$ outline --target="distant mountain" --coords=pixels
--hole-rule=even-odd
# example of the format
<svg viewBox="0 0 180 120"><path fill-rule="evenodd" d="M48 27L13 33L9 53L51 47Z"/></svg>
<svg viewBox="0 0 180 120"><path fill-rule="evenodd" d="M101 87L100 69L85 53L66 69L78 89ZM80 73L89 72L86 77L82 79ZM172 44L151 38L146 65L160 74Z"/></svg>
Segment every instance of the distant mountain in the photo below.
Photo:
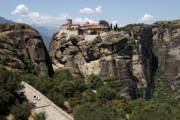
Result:
<svg viewBox="0 0 180 120"><path fill-rule="evenodd" d="M44 24L40 25L35 24L31 25L34 29L35 29L39 31L39 32L43 38L45 44L48 50L50 42L53 35L57 32L58 32L58 28L59 30L60 25L50 24Z"/></svg>
<svg viewBox="0 0 180 120"><path fill-rule="evenodd" d="M40 24L42 25L32 24L34 25L30 25L35 29L38 30L42 37L45 44L47 48L48 49L49 49L49 45L52 37L57 31L58 33L58 30L60 26L61 25L53 24ZM9 23L13 22L13 21L5 19L6 18L0 17L0 23Z"/></svg>
<svg viewBox="0 0 180 120"><path fill-rule="evenodd" d="M2 17L0 17L0 23L9 23L14 22L9 20L8 20Z"/></svg>

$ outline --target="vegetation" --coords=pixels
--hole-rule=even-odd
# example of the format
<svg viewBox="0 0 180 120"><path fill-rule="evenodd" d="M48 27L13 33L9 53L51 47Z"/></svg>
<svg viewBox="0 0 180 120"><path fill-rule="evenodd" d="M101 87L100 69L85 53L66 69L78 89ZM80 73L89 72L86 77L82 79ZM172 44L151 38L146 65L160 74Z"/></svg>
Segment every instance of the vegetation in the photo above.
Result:
<svg viewBox="0 0 180 120"><path fill-rule="evenodd" d="M107 77L103 79L96 75L91 75L85 80L77 77L73 77L69 71L65 70L55 72L52 78L43 77L32 74L23 74L21 75L10 72L1 67L0 68L0 107L0 117L3 118L6 114L12 113L17 120L26 120L30 114L30 110L31 106L24 98L21 93L16 93L23 88L20 84L20 81L23 80L27 82L33 86L50 99L56 104L63 109L73 113L75 120L165 120L179 120L180 118L179 101L176 96L175 92L171 88L171 81L168 81L162 69L158 69L155 74L154 81L155 85L149 100L145 100L138 95L136 99L132 100L121 97L119 91L119 87L121 86L121 82L115 79L113 75ZM47 117L43 112L32 117L36 120L43 120ZM64 103L65 101L69 103L69 108Z"/></svg>
<svg viewBox="0 0 180 120"><path fill-rule="evenodd" d="M36 120L46 120L46 114L44 112L40 112L40 113L33 115L33 119Z"/></svg>
<svg viewBox="0 0 180 120"><path fill-rule="evenodd" d="M109 28L110 26L108 22L104 20L100 20L99 23L99 25Z"/></svg>
<svg viewBox="0 0 180 120"><path fill-rule="evenodd" d="M13 107L12 105L11 112L14 116L15 120L27 120L31 114L31 104L30 104L26 102L25 102L21 104L20 103L16 103Z"/></svg>
<svg viewBox="0 0 180 120"><path fill-rule="evenodd" d="M30 107L25 98L22 92L20 92L23 88L23 86L21 86L21 80L19 75L18 74L7 71L4 67L0 66L0 119L3 120L5 116L6 116L11 113L13 114L16 120L26 120L30 114Z"/></svg>

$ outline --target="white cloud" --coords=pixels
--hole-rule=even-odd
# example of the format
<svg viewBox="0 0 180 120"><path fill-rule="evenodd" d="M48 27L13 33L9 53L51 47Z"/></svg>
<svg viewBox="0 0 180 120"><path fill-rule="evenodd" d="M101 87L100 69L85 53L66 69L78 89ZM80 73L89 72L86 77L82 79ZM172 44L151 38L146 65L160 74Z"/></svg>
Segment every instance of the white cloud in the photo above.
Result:
<svg viewBox="0 0 180 120"><path fill-rule="evenodd" d="M97 14L98 13L102 13L102 6L100 4L96 9Z"/></svg>
<svg viewBox="0 0 180 120"><path fill-rule="evenodd" d="M87 18L82 18L79 17L75 18L74 22L77 23L83 23L88 22L92 24L94 23L97 24L97 21L94 20L86 17Z"/></svg>
<svg viewBox="0 0 180 120"><path fill-rule="evenodd" d="M33 10L33 12L29 10L29 9L26 5L22 4L21 4L19 5L18 5L14 11L11 13L14 15L18 15L22 18L26 18L31 20L32 21L37 24L44 24L50 22L61 20L63 20L69 18L69 15L65 13L66 14L62 14L58 16L55 16L43 15L38 12L34 12Z"/></svg>
<svg viewBox="0 0 180 120"><path fill-rule="evenodd" d="M18 14L22 16L27 15L29 12L29 8L23 4L19 4L21 5L18 5L14 11L13 10L12 14Z"/></svg>
<svg viewBox="0 0 180 120"><path fill-rule="evenodd" d="M103 12L102 10L102 6L100 4L98 7L94 9L85 7L85 8L79 10L79 13L86 14L98 13L99 14Z"/></svg>
<svg viewBox="0 0 180 120"><path fill-rule="evenodd" d="M154 19L154 18L155 17L150 14L145 14L141 19L140 18L138 22L143 23L151 21Z"/></svg>
<svg viewBox="0 0 180 120"><path fill-rule="evenodd" d="M118 21L114 21L116 20L112 21L112 25L114 25L118 24Z"/></svg>
<svg viewBox="0 0 180 120"><path fill-rule="evenodd" d="M80 11L80 13L91 14L95 11L94 10L90 8L82 8L84 9L80 9L79 13Z"/></svg>

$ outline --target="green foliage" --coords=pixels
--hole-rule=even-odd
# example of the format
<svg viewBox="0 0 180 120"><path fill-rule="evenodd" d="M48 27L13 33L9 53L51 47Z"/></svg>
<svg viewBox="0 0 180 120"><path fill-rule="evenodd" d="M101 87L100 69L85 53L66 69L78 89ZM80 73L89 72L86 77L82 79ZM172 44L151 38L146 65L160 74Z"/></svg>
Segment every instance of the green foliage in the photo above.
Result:
<svg viewBox="0 0 180 120"><path fill-rule="evenodd" d="M152 93L152 97L147 101L141 98L140 98L143 91L139 90L139 98L132 100L126 99L119 96L119 90L121 86L121 81L116 79L113 75L107 77L102 80L99 76L95 75L90 75L86 80L86 84L84 79L73 77L68 70L56 71L52 78L42 77L30 74L20 76L20 80L25 80L37 89L44 94L56 104L60 107L64 108L64 101L70 102L70 106L73 110L73 113L75 120L126 120L130 119L131 120L150 120L148 119L159 120L163 119L172 120L176 120L180 119L180 111L178 107L179 101L175 97L174 91L171 90L170 81L167 80L166 77L161 69L158 69L155 74L154 83L155 83L154 90ZM0 74L0 78L5 78L10 75L6 73ZM1 93L7 94L7 99L9 99L14 97L4 91ZM8 84L9 88L14 87L10 84ZM7 90L14 91L9 89Z"/></svg>
<svg viewBox="0 0 180 120"><path fill-rule="evenodd" d="M11 111L11 112L14 116L15 120L28 120L28 119L31 114L31 104L30 104L26 102L21 104L20 103L16 103L16 105L12 106Z"/></svg>
<svg viewBox="0 0 180 120"><path fill-rule="evenodd" d="M76 91L78 92L82 92L86 90L87 88L87 87L84 80L79 78L74 78L73 83Z"/></svg>
<svg viewBox="0 0 180 120"><path fill-rule="evenodd" d="M87 83L89 88L94 90L102 86L103 84L103 83L99 76L93 74L89 76L87 80Z"/></svg>
<svg viewBox="0 0 180 120"><path fill-rule="evenodd" d="M25 70L29 73L37 74L38 72L38 71L37 67L34 66L32 62L32 61L27 60L29 61L24 61L25 66Z"/></svg>
<svg viewBox="0 0 180 120"><path fill-rule="evenodd" d="M98 89L97 96L101 101L112 100L117 98L118 97L118 93L114 90L110 88L106 87L100 87L102 88Z"/></svg>
<svg viewBox="0 0 180 120"><path fill-rule="evenodd" d="M137 109L133 110L133 111L130 117L130 120L172 120L173 116L171 109L171 107L167 104L161 103L157 103L159 104L147 104L146 106L142 107L139 109Z"/></svg>
<svg viewBox="0 0 180 120"><path fill-rule="evenodd" d="M64 81L60 84L59 88L61 93L66 97L73 97L74 91L75 91L75 87L72 81Z"/></svg>
<svg viewBox="0 0 180 120"><path fill-rule="evenodd" d="M156 71L154 79L154 89L153 98L156 98L160 100L167 100L174 96L174 92L171 88L171 83L168 79L167 81L164 71L160 68Z"/></svg>
<svg viewBox="0 0 180 120"><path fill-rule="evenodd" d="M110 105L110 108L100 105L102 104L94 103L85 103L85 104L77 106L74 111L74 116L75 120L122 120L122 119L124 116L124 114L122 118L123 110L122 112L119 108L119 110L113 110Z"/></svg>
<svg viewBox="0 0 180 120"><path fill-rule="evenodd" d="M118 31L118 26L117 23L114 27L114 31Z"/></svg>
<svg viewBox="0 0 180 120"><path fill-rule="evenodd" d="M109 28L109 23L108 22L104 20L100 20L99 23L99 25Z"/></svg>
<svg viewBox="0 0 180 120"><path fill-rule="evenodd" d="M96 100L96 94L91 90L87 90L82 93L83 100L84 104L86 102L95 102Z"/></svg>
<svg viewBox="0 0 180 120"><path fill-rule="evenodd" d="M68 81L73 79L72 74L67 70L62 70L60 71L56 71L53 76L53 79L58 82L62 82L64 80Z"/></svg>
<svg viewBox="0 0 180 120"><path fill-rule="evenodd" d="M44 112L40 112L40 113L33 115L33 119L36 120L46 120L46 113Z"/></svg>
<svg viewBox="0 0 180 120"><path fill-rule="evenodd" d="M21 81L18 74L13 73L6 70L4 67L0 66L0 116L2 116L8 114L10 110L12 105L16 103L15 102L20 100L20 101L24 99L24 97L22 93L18 91L22 90L23 86L21 85Z"/></svg>

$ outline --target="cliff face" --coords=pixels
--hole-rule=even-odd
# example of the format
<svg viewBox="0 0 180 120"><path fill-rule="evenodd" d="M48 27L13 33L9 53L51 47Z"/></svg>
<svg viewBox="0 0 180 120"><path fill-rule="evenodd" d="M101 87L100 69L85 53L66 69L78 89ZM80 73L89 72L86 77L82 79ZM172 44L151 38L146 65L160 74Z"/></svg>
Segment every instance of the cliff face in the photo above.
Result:
<svg viewBox="0 0 180 120"><path fill-rule="evenodd" d="M166 75L169 80L173 81L173 83L172 87L179 92L180 92L180 20L176 20L174 21L164 21L158 22L152 25L153 39L153 50L158 59L158 65L164 70Z"/></svg>
<svg viewBox="0 0 180 120"><path fill-rule="evenodd" d="M49 56L42 39L38 32L29 26L24 24L10 23L0 23L0 64L4 65L7 69L15 71L24 72L33 72L44 76L48 76L52 73L52 69Z"/></svg>
<svg viewBox="0 0 180 120"><path fill-rule="evenodd" d="M95 74L99 75L103 78L109 75L114 75L116 79L121 81L120 94L124 96L133 98L138 90L143 91L144 97L148 97L151 88L153 84L153 79L154 73L158 67L163 69L168 79L173 81L172 88L180 92L180 39L180 21L176 20L177 21L163 21L155 23L151 25L135 25L130 28L130 31L113 32L109 32L99 35L94 35L85 36L81 35L77 36L72 36L65 34L56 33L52 39L49 52L52 59L53 65L54 70L61 69L68 69L74 74L81 75L86 78L89 74Z"/></svg>
<svg viewBox="0 0 180 120"><path fill-rule="evenodd" d="M103 78L113 74L116 78L116 80L121 80L121 86L119 89L122 96L131 97L135 97L136 88L144 90L145 97L148 93L148 88L151 81L152 71L153 62L154 58L152 51L152 43L151 34L152 36L151 28L146 28L142 28L138 32L142 34L148 33L148 35L144 36L140 39L136 39L132 36L131 36L126 32L109 32L99 35L90 35L82 36L84 35L76 36L70 36L66 34L62 34L56 33L52 39L50 46L50 52L49 52L53 62L53 66L54 70L61 69L68 69L74 74L82 75L85 78L92 74L100 75Z"/></svg>

